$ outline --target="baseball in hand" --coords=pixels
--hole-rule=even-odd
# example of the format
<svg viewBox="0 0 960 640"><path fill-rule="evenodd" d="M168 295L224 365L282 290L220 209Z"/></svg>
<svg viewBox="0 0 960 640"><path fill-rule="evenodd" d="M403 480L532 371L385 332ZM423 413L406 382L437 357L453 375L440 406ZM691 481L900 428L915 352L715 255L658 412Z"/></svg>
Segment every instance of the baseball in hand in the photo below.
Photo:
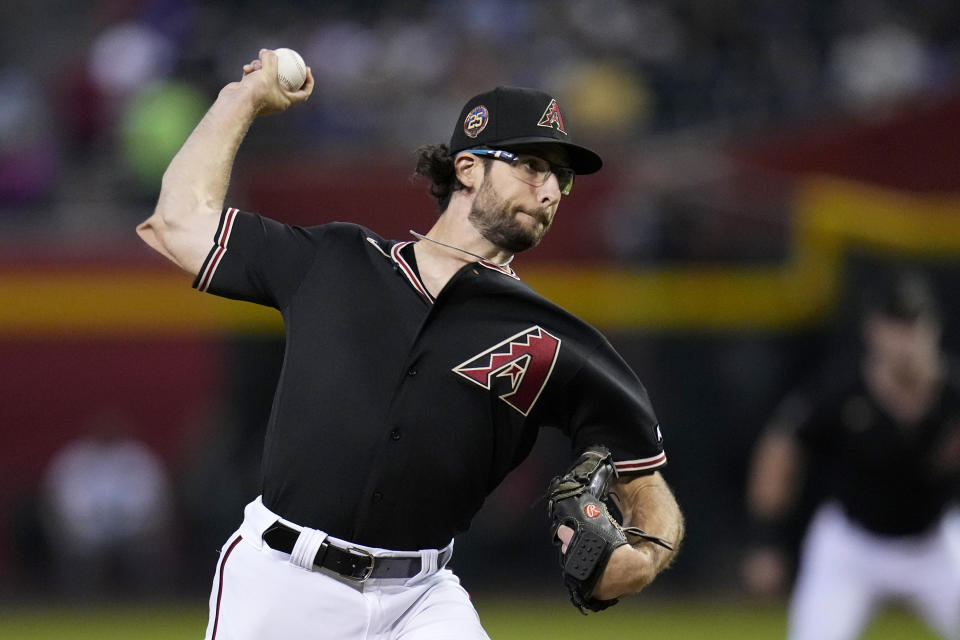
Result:
<svg viewBox="0 0 960 640"><path fill-rule="evenodd" d="M306 79L306 65L300 54L293 50L288 48L279 48L275 50L278 61L278 70L277 75L281 86L288 91L297 91L302 87Z"/></svg>

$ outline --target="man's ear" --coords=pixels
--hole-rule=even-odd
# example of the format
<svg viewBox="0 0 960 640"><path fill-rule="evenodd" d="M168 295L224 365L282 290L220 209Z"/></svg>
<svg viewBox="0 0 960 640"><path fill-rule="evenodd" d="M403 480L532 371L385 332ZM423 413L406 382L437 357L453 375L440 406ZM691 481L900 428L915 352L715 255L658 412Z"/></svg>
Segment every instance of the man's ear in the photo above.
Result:
<svg viewBox="0 0 960 640"><path fill-rule="evenodd" d="M481 184L484 176L485 166L478 157L468 153L462 153L455 158L454 163L455 174L460 183L470 192Z"/></svg>

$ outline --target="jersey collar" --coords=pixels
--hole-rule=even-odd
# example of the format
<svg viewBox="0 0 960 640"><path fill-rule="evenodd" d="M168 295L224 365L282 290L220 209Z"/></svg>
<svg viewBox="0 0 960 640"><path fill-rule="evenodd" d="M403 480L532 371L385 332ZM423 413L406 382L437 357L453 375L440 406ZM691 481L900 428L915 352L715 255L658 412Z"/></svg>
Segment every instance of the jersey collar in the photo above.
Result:
<svg viewBox="0 0 960 640"><path fill-rule="evenodd" d="M414 244L414 241L403 241L395 244L391 249L390 254L392 259L398 266L401 272L407 279L410 283L425 299L431 303L435 301L425 286L420 279L415 270L401 253L401 250L408 245Z"/></svg>
<svg viewBox="0 0 960 640"><path fill-rule="evenodd" d="M486 260L479 260L477 263L487 268L498 272L508 276L514 279L519 280L517 275L509 265L504 265L502 266Z"/></svg>
<svg viewBox="0 0 960 640"><path fill-rule="evenodd" d="M415 270L401 253L402 249L408 245L415 244L415 241L403 241L395 243L390 249L389 255L383 250L375 239L367 236L367 241L372 245L383 255L391 260L416 291L431 304L435 301L428 291ZM517 274L508 266L501 266L487 260L480 260L475 263L485 268L507 276L519 281Z"/></svg>

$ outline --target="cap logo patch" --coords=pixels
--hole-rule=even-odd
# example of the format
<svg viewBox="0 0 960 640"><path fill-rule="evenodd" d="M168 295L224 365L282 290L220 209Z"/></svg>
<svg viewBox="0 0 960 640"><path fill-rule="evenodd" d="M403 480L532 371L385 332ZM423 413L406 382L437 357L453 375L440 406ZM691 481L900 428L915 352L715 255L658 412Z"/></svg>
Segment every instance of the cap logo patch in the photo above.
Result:
<svg viewBox="0 0 960 640"><path fill-rule="evenodd" d="M552 99L540 119L537 126L549 128L555 128L560 132L567 136L564 126L561 113L556 99Z"/></svg>
<svg viewBox="0 0 960 640"><path fill-rule="evenodd" d="M584 508L584 513L587 517L592 518L598 518L601 514L601 510L597 505L593 504L587 504Z"/></svg>
<svg viewBox="0 0 960 640"><path fill-rule="evenodd" d="M477 137L485 128L489 121L489 113L487 108L482 105L478 105L468 112L463 125L465 135L472 139Z"/></svg>

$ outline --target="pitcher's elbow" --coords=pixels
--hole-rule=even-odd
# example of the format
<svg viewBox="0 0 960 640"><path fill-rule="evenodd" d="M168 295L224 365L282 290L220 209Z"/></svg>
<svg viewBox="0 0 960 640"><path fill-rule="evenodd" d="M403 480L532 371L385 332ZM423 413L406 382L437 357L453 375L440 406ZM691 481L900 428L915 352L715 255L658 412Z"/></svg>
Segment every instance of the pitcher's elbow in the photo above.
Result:
<svg viewBox="0 0 960 640"><path fill-rule="evenodd" d="M136 232L140 239L151 248L164 256L172 259L163 242L161 230L162 222L156 218L156 213L154 215L137 225Z"/></svg>

